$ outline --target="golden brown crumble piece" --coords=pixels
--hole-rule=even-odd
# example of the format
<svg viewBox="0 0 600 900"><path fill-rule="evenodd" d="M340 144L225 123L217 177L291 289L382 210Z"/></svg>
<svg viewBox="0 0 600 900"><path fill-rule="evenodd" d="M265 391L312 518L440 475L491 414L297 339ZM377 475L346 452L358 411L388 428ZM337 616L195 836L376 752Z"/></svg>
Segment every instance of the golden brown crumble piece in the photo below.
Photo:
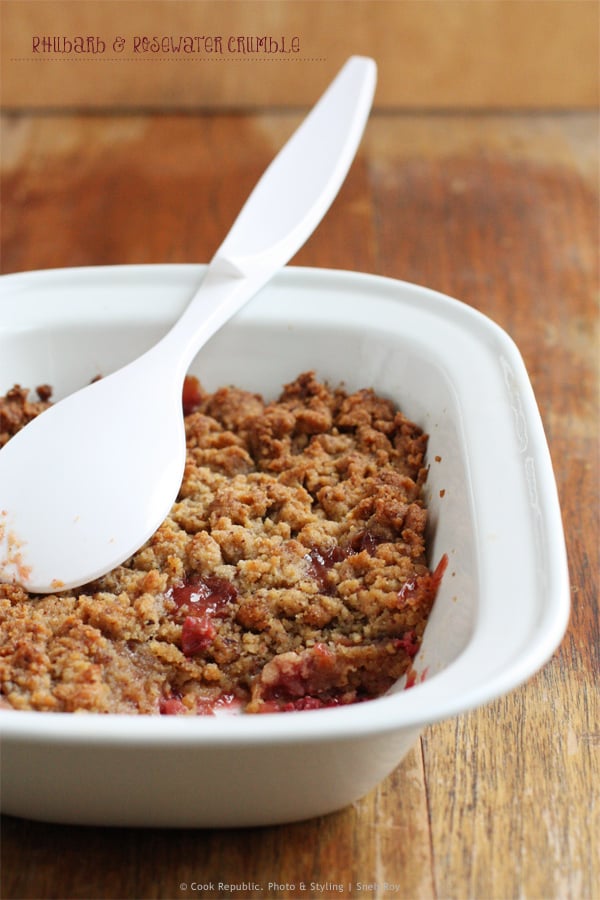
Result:
<svg viewBox="0 0 600 900"><path fill-rule="evenodd" d="M16 384L4 397L0 397L0 448L21 429L50 405L50 398L53 390L47 385L40 385L36 390L38 400L29 400L30 391Z"/></svg>
<svg viewBox="0 0 600 900"><path fill-rule="evenodd" d="M187 440L187 461L181 491L168 517L144 547L123 565L89 585L69 593L44 596L30 595L15 585L0 585L0 680L2 705L17 709L195 715L239 707L250 713L310 709L364 700L381 695L408 670L418 649L446 562L431 573L426 562L425 532L427 515L422 496L427 436L388 401L368 389L353 393L321 383L311 371L285 386L278 400L266 403L259 395L228 386L208 394L195 379L187 379L183 397ZM49 403L43 388L38 402L30 403L24 390L16 387L0 400L0 429L7 439Z"/></svg>

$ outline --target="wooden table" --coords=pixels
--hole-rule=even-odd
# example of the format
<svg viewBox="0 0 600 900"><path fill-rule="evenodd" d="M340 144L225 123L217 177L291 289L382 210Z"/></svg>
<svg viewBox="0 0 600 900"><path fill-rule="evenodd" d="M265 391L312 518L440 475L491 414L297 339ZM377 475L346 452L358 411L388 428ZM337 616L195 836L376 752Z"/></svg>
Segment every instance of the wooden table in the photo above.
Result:
<svg viewBox="0 0 600 900"><path fill-rule="evenodd" d="M425 284L456 296L492 317L514 337L524 356L545 423L561 497L571 570L573 610L569 633L550 663L524 687L480 710L429 728L401 766L371 794L340 813L305 823L251 830L182 831L86 828L49 825L5 817L2 824L2 898L219 898L233 895L217 885L258 882L263 890L236 892L248 899L314 896L299 883L329 883L323 897L562 900L600 897L599 839L600 729L598 694L598 310L597 118L589 113L558 114L374 114L352 173L322 226L294 260L297 264L364 270ZM56 266L205 261L212 255L252 184L298 120L296 113L275 113L239 116L9 116L2 131L2 270L8 272ZM214 889L201 892L191 886L213 882Z"/></svg>

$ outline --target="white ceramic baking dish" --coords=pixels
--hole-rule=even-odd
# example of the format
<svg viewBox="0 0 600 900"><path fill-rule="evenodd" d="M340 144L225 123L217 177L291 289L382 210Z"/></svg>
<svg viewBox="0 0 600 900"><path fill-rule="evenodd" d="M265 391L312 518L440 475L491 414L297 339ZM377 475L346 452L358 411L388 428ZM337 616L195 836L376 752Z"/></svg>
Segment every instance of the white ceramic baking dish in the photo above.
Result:
<svg viewBox="0 0 600 900"><path fill-rule="evenodd" d="M282 272L200 352L192 368L209 390L229 383L273 397L300 372L315 368L320 377L352 389L371 386L394 401L429 432L427 496L430 510L431 565L447 553L449 562L415 667L417 683L408 690L403 680L381 699L349 707L255 716L197 717L108 716L0 711L2 811L10 814L67 823L172 826L239 826L288 822L334 811L365 794L394 769L426 725L484 704L522 683L546 662L563 637L569 613L568 577L560 513L550 459L533 392L520 354L506 332L468 306L426 288L357 273L288 268ZM70 269L7 275L0 280L0 393L14 385L53 384L57 398L124 363L155 342L184 307L203 270L197 266L168 265Z"/></svg>

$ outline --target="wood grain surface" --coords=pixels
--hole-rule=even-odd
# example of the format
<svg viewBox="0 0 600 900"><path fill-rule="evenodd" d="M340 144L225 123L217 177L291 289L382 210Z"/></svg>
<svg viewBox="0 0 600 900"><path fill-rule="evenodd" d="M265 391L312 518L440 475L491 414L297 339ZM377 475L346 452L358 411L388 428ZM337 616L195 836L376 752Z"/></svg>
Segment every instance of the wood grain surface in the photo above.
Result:
<svg viewBox="0 0 600 900"><path fill-rule="evenodd" d="M261 891L237 891L244 898L352 897L457 900L595 900L599 897L600 765L598 570L598 266L599 226L597 116L576 112L559 114L380 114L373 116L357 161L329 215L295 260L295 264L364 270L429 285L457 297L490 316L512 335L525 358L546 428L561 499L572 581L572 616L566 639L543 670L517 691L481 709L429 727L401 766L373 792L343 812L304 823L270 828L224 831L108 829L59 826L4 817L2 824L2 898L221 898L233 895L221 885L261 884ZM208 261L253 183L298 120L293 113L238 116L5 116L2 133L2 272L78 265ZM213 889L201 892L191 886L213 882Z"/></svg>
<svg viewBox="0 0 600 900"><path fill-rule="evenodd" d="M0 38L0 98L4 107L35 109L254 109L258 107L311 103L348 56L355 52L376 57L380 68L376 102L378 108L399 109L597 108L600 90L598 41L600 6L592 0L319 0L227 0L126 0L2 0ZM84 37L84 53L76 52L76 36Z"/></svg>

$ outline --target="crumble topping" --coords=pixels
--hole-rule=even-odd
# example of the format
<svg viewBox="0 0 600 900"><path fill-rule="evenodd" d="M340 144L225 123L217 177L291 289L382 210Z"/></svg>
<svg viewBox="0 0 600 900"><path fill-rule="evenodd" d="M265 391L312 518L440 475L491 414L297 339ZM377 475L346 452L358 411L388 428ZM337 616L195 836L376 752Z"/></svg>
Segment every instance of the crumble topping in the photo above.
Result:
<svg viewBox="0 0 600 900"><path fill-rule="evenodd" d="M123 565L94 582L70 592L33 596L17 585L0 584L0 705L22 710L164 714L202 714L240 708L249 713L309 709L360 701L381 695L408 670L418 649L445 565L444 557L434 572L427 568L425 538L426 513L422 493L427 435L389 402L368 388L349 394L341 387L332 389L308 371L286 386L276 402L230 386L207 394L194 377L186 379L183 397L187 442L187 460L181 490L169 516L146 544ZM38 401L28 402L28 392L16 385L0 402L0 446L49 404L51 392L46 385L38 389Z"/></svg>
<svg viewBox="0 0 600 900"><path fill-rule="evenodd" d="M38 400L29 400L29 391L16 384L4 397L0 398L0 448L19 430L27 424L40 413L48 407L52 393L51 387L47 385L41 385L36 390Z"/></svg>

